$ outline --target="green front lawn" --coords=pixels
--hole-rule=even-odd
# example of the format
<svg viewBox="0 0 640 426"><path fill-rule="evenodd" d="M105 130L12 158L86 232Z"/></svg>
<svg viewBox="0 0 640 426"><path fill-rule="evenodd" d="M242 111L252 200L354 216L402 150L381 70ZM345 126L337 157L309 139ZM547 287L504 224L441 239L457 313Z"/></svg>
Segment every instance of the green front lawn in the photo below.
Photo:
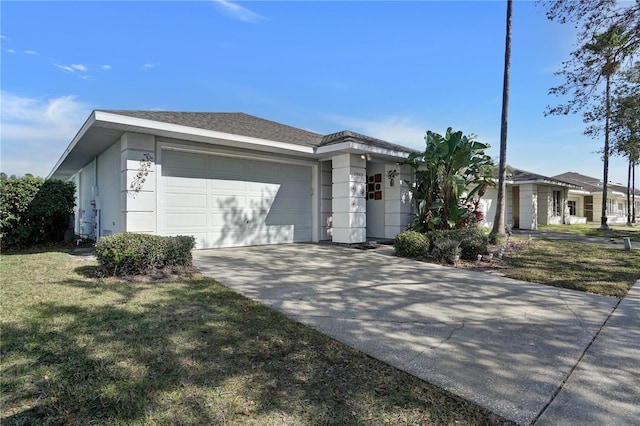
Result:
<svg viewBox="0 0 640 426"><path fill-rule="evenodd" d="M511 278L616 297L623 297L640 277L640 249L625 251L619 246L602 245L556 240L535 239L528 247L514 251L510 264L510 268L505 270L505 275Z"/></svg>
<svg viewBox="0 0 640 426"><path fill-rule="evenodd" d="M206 424L294 425L309 424L449 424L464 425L509 424L474 405L348 347L236 293L203 276L153 283L90 279L95 263L61 251L3 255L1 260L2 292L0 300L1 348L1 425L51 424L105 424L109 425Z"/></svg>
<svg viewBox="0 0 640 426"><path fill-rule="evenodd" d="M540 225L539 230L544 231L566 233L577 235L598 237L620 239L624 237L628 237L633 241L640 242L640 224L631 227L624 225L617 225L611 226L611 230L600 230L599 225L593 224L579 224L577 225Z"/></svg>

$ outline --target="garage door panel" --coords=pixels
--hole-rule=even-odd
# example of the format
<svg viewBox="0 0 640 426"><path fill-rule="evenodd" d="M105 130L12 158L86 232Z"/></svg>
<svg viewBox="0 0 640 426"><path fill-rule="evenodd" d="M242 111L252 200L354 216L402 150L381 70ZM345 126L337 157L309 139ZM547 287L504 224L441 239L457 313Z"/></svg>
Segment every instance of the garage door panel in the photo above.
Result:
<svg viewBox="0 0 640 426"><path fill-rule="evenodd" d="M197 248L235 246L310 241L312 233L311 167L235 158L229 158L168 151L163 153L162 191L161 232L198 235ZM198 170L185 170L190 163L197 164Z"/></svg>
<svg viewBox="0 0 640 426"><path fill-rule="evenodd" d="M174 177L166 181L165 188L170 191L173 190L178 190L182 192L186 191L191 192L200 192L205 193L207 189L206 181L199 179L180 177Z"/></svg>
<svg viewBox="0 0 640 426"><path fill-rule="evenodd" d="M164 214L169 229L173 230L178 229L192 229L197 233L202 228L206 228L207 222L207 217L206 213L190 213L182 211L178 213L168 212Z"/></svg>
<svg viewBox="0 0 640 426"><path fill-rule="evenodd" d="M241 180L233 179L209 179L206 186L209 193L214 192L217 194L226 194L224 193L235 194L245 191L247 186L247 182Z"/></svg>
<svg viewBox="0 0 640 426"><path fill-rule="evenodd" d="M173 193L167 193L165 206L168 210L171 209L198 209L207 208L207 198L206 194Z"/></svg>
<svg viewBox="0 0 640 426"><path fill-rule="evenodd" d="M180 175L179 171L201 171L203 172L209 169L207 165L207 157L197 154L172 151L174 152L165 152L165 155L171 157L171 162L166 164L165 170L171 170L176 174Z"/></svg>

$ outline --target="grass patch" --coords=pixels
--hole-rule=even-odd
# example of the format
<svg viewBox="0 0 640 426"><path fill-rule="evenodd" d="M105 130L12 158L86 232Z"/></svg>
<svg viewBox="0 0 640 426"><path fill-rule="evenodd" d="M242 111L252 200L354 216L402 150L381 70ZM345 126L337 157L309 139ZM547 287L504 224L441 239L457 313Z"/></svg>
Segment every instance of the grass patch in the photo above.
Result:
<svg viewBox="0 0 640 426"><path fill-rule="evenodd" d="M3 280L0 306L2 373L0 379L2 398L0 409L2 425L47 424L104 424L111 425L206 424L296 425L305 424L510 424L481 408L363 354L201 276L152 283L90 278L96 263L64 252L45 251L38 253L21 253L2 256L0 268Z"/></svg>
<svg viewBox="0 0 640 426"><path fill-rule="evenodd" d="M536 240L527 248L515 251L512 256L510 269L505 270L505 275L511 278L604 295L619 297L623 297L640 277L640 250L625 251L618 247L553 240Z"/></svg>
<svg viewBox="0 0 640 426"><path fill-rule="evenodd" d="M596 237L620 239L624 237L628 237L633 241L640 242L640 226L631 227L624 225L612 225L610 230L603 230L599 229L599 225L593 224L577 224L575 225L540 225L539 230L544 231L566 233L576 235Z"/></svg>

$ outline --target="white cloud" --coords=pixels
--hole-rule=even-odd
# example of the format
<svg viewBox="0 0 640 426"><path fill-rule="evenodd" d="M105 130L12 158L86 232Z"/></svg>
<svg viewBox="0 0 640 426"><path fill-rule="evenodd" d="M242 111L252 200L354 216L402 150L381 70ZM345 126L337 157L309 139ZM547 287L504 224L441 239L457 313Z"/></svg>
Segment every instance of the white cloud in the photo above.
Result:
<svg viewBox="0 0 640 426"><path fill-rule="evenodd" d="M147 63L142 65L143 69L148 70L154 68L155 68L156 65L155 64Z"/></svg>
<svg viewBox="0 0 640 426"><path fill-rule="evenodd" d="M106 70L107 71L112 69L113 68L109 65L105 64L103 65L102 65L99 67L103 70Z"/></svg>
<svg viewBox="0 0 640 426"><path fill-rule="evenodd" d="M81 72L84 73L88 72L88 67L82 64L75 64L67 65L55 64L54 62L54 66L66 72L71 73ZM84 74L77 75L78 77L82 79L88 79L88 75Z"/></svg>
<svg viewBox="0 0 640 426"><path fill-rule="evenodd" d="M9 53L13 53L11 54L15 53L15 50L11 49L7 49L5 50Z"/></svg>
<svg viewBox="0 0 640 426"><path fill-rule="evenodd" d="M56 64L53 65L60 69L67 72L73 73L74 71L74 69L72 67L64 65Z"/></svg>
<svg viewBox="0 0 640 426"><path fill-rule="evenodd" d="M264 17L244 7L226 0L214 0L216 4L218 4L227 15L233 18L244 22L255 23L265 19Z"/></svg>
<svg viewBox="0 0 640 426"><path fill-rule="evenodd" d="M38 55L40 54L36 51L32 50L25 50L24 53L30 55Z"/></svg>
<svg viewBox="0 0 640 426"><path fill-rule="evenodd" d="M360 133L394 143L420 150L424 150L424 137L428 128L427 123L421 123L412 117L389 116L378 120L372 120L332 115L327 115L328 119L342 126L347 130L351 130Z"/></svg>
<svg viewBox="0 0 640 426"><path fill-rule="evenodd" d="M1 126L0 131L2 142L2 171L8 174L22 175L26 173L46 177L49 173L90 112L90 108L77 100L74 96L65 96L54 98L42 99L25 97L2 91L0 95L1 99Z"/></svg>

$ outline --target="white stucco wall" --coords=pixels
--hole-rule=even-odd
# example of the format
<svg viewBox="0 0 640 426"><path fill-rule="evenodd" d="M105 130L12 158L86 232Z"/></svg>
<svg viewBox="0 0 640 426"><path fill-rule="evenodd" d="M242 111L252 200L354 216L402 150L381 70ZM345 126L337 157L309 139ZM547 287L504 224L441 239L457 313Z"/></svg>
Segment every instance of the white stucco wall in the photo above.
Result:
<svg viewBox="0 0 640 426"><path fill-rule="evenodd" d="M96 208L99 213L100 236L108 235L121 232L121 214L120 191L120 140L114 144L97 158L97 182L98 194L96 198Z"/></svg>
<svg viewBox="0 0 640 426"><path fill-rule="evenodd" d="M385 209L384 213L385 217L385 221L384 238L394 238L399 233L406 230L412 222L414 215L414 205L411 192L407 186L406 182L413 182L412 169L406 165L402 166L394 164L386 164L383 178L385 189ZM394 180L394 184L392 187L388 174L392 170L397 170L399 174Z"/></svg>
<svg viewBox="0 0 640 426"><path fill-rule="evenodd" d="M77 182L77 216L76 221L77 227L74 232L82 238L96 239L95 216L95 199L94 195L96 184L96 161L94 159L78 171L74 178Z"/></svg>

